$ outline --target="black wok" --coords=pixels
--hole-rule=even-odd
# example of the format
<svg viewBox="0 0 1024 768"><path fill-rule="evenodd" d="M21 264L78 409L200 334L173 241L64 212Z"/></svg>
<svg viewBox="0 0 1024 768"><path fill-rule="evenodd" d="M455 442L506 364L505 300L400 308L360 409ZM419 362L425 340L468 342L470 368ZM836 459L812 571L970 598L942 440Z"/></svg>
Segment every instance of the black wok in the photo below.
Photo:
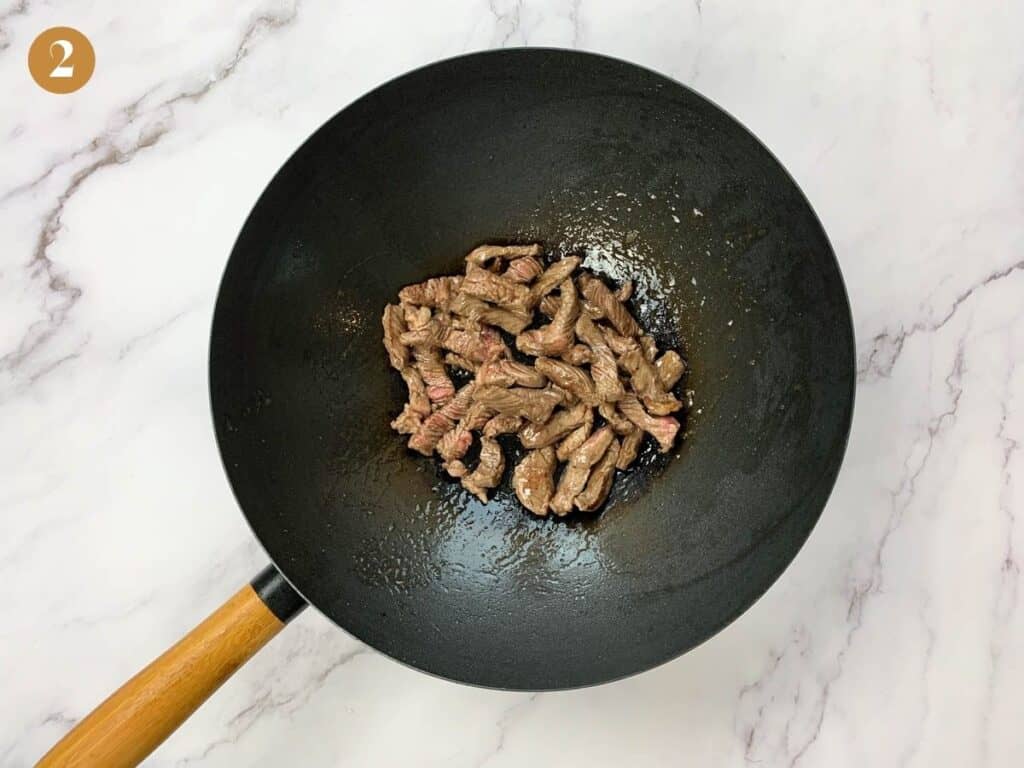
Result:
<svg viewBox="0 0 1024 768"><path fill-rule="evenodd" d="M262 602L247 587L234 598L257 628L248 648L149 739L157 742L307 601L365 643L406 664L453 680L505 689L558 689L602 683L651 668L690 649L727 625L764 593L795 555L820 515L838 472L851 420L855 375L850 309L834 254L810 205L776 159L736 121L688 88L637 66L590 54L534 49L475 54L428 66L384 85L337 114L299 149L271 182L245 224L230 257L217 302L210 351L211 397L219 449L240 506L275 565L254 583ZM671 457L645 456L641 467L619 478L601 515L564 521L530 517L505 486L484 505L441 476L433 461L411 454L388 426L405 394L382 349L379 316L402 285L458 270L469 249L495 239L544 242L553 253L585 253L589 267L613 279L636 279L635 314L665 343L682 343L692 367L687 386L695 392L685 439ZM102 705L101 732L136 732L142 706L117 697ZM235 627L239 606L208 620ZM71 734L71 750L87 750L96 738ZM223 652L220 629L203 653Z"/></svg>

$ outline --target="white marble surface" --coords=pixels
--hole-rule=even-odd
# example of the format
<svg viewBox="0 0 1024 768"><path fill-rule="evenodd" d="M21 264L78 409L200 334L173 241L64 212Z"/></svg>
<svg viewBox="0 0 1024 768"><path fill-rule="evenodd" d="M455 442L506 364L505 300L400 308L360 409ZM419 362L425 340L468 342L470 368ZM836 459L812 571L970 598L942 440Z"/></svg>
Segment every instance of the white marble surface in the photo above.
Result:
<svg viewBox="0 0 1024 768"><path fill-rule="evenodd" d="M290 151L336 110L377 83L432 59L504 44L574 46L632 59L692 85L740 118L774 150L807 192L834 241L850 290L859 342L860 390L848 459L822 521L782 580L740 620L695 652L645 675L592 690L531 696L471 689L420 675L367 650L309 610L151 757L152 766L510 766L514 765L1017 766L1024 763L1024 611L1019 600L1024 533L1024 130L1024 4L1011 2L751 2L714 0L463 0L386 2L259 0L141 3L134 0L1 0L0 17L0 600L0 765L28 766L79 717L247 579L264 560L237 511L217 458L207 405L206 344L216 286L238 226L264 185ZM39 30L69 23L90 35L99 59L92 83L71 97L45 94L27 76L25 50Z"/></svg>

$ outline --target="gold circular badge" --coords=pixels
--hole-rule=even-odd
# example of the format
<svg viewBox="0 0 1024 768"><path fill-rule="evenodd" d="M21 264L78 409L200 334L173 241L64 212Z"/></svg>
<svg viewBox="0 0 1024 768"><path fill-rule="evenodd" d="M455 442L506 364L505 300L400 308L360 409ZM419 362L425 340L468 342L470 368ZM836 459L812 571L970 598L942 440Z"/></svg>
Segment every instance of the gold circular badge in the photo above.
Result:
<svg viewBox="0 0 1024 768"><path fill-rule="evenodd" d="M95 52L88 38L78 30L68 27L52 27L39 34L28 49L28 68L36 83L45 90L57 94L67 94L76 91L86 84L91 77L95 67Z"/></svg>

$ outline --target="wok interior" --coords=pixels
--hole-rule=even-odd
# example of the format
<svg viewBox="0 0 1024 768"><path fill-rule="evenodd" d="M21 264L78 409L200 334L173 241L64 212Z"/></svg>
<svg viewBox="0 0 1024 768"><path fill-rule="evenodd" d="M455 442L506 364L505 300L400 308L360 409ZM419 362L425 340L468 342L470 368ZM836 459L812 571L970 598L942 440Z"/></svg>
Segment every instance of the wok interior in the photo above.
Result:
<svg viewBox="0 0 1024 768"><path fill-rule="evenodd" d="M219 296L211 350L211 385L215 424L227 471L243 510L276 564L314 605L354 635L406 663L447 677L483 685L533 689L568 687L609 680L655 665L697 644L733 619L766 589L795 554L819 515L841 460L852 404L853 354L848 305L831 249L811 209L782 168L744 129L703 99L653 73L600 57L556 51L519 51L476 55L435 65L392 82L340 113L295 154L261 198L235 246ZM648 460L618 479L602 515L565 521L532 518L518 504L506 484L486 506L443 477L433 461L410 453L388 426L406 394L381 345L380 313L403 285L462 269L462 255L479 243L501 239L544 242L553 254L586 253L588 267L613 279L635 278L634 312L662 341L681 340L693 368L687 385L696 391L685 439L673 456Z"/></svg>

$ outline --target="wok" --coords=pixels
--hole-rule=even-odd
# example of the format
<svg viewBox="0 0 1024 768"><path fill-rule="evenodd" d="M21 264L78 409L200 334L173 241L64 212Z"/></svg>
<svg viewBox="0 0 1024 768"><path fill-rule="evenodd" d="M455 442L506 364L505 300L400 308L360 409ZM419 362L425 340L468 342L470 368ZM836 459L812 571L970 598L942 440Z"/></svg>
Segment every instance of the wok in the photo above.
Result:
<svg viewBox="0 0 1024 768"><path fill-rule="evenodd" d="M402 663L452 680L502 689L561 689L602 683L652 668L699 644L733 620L763 594L797 553L822 511L841 464L851 419L855 381L851 315L839 268L822 226L796 184L764 146L730 116L686 87L637 66L587 53L532 49L479 53L433 64L385 84L338 113L297 150L268 186L241 230L223 277L214 317L209 359L212 412L223 463L241 508L274 565L102 705L49 753L42 764L134 764L151 751L231 673L308 603L360 640ZM406 394L382 347L379 314L403 285L459 269L470 248L495 239L544 243L552 254L582 253L588 267L612 280L636 280L632 310L663 344L681 344L689 360L693 400L683 441L671 456L646 453L639 467L619 477L602 514L561 520L532 518L518 505L506 482L486 505L441 476L434 461L411 454L388 426Z"/></svg>

